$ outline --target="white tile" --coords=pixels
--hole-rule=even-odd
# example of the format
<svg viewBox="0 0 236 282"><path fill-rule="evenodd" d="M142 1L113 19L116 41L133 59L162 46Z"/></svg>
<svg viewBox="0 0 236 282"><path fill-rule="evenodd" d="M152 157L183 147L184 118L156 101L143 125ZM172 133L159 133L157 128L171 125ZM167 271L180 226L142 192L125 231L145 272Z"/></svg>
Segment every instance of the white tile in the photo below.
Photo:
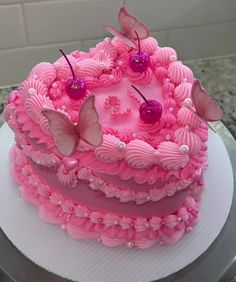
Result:
<svg viewBox="0 0 236 282"><path fill-rule="evenodd" d="M68 41L103 37L105 33L101 27L102 24L107 24L114 25L117 21L117 12L120 6L120 1L114 0L102 0L98 1L94 0L81 0L77 1L71 0L63 1L55 1L23 4L25 19L27 27L28 36L30 44L41 44Z"/></svg>
<svg viewBox="0 0 236 282"><path fill-rule="evenodd" d="M210 0L144 0L126 0L126 5L130 12L137 16L147 25L153 30L164 30L168 28L172 28L190 26L197 25L201 24L205 22L208 10L209 10Z"/></svg>
<svg viewBox="0 0 236 282"><path fill-rule="evenodd" d="M20 5L2 5L4 6L0 6L0 49L12 48L17 47L23 46L26 44L26 40L24 27L22 15L20 7Z"/></svg>
<svg viewBox="0 0 236 282"><path fill-rule="evenodd" d="M236 38L235 34L236 26L236 22L232 23L225 23L210 25L199 27L182 29L174 30L169 31L167 43L169 47L170 46L176 49L178 54L178 58L183 59L193 59L228 54L232 53L236 53Z"/></svg>
<svg viewBox="0 0 236 282"><path fill-rule="evenodd" d="M153 31L152 33L151 31L151 36L153 36L158 41L158 45L162 47L166 46L167 40L167 32L165 31Z"/></svg>
<svg viewBox="0 0 236 282"><path fill-rule="evenodd" d="M17 84L26 78L26 77L34 65L40 62L45 61L54 62L57 58L61 56L60 51L59 53L59 48L61 48L66 52L64 53L69 53L74 50L81 50L81 42L72 42L74 43L55 44L47 46L33 47L29 47L17 49L8 50L4 51L0 51L0 85L8 85Z"/></svg>
<svg viewBox="0 0 236 282"><path fill-rule="evenodd" d="M209 23L227 21L232 20L236 20L236 1L234 0L213 0L211 4L208 20Z"/></svg>

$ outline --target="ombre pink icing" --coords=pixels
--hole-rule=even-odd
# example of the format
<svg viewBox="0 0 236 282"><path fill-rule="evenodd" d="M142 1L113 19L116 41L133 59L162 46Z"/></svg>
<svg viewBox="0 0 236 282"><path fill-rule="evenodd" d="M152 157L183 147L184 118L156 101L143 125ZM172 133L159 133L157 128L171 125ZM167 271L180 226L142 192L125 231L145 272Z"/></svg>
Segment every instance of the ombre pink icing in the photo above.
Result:
<svg viewBox="0 0 236 282"><path fill-rule="evenodd" d="M22 197L37 207L41 218L53 224L58 224L71 236L76 239L92 239L111 247L125 245L129 248L133 246L143 249L159 244L174 244L197 223L199 216L199 203L204 187L203 173L207 165L207 127L196 118L186 106L191 104L190 96L193 79L193 72L177 58L176 50L169 47L159 47L157 40L150 36L141 40L141 51L150 55L150 65L145 72L133 72L129 66L130 55L138 50L128 46L116 37L112 39L105 39L87 52L75 51L67 55L77 79L85 79L87 90L85 97L76 101L71 99L66 92L66 81L72 77L71 69L63 56L53 64L45 62L36 65L19 87L11 93L4 111L4 117L15 134L16 145L11 153L12 165L11 171L14 179L20 184L20 192ZM92 146L81 140L73 153L68 158L62 154L55 143L48 120L41 112L45 109L55 110L61 113L74 124L80 123L78 116L81 107L90 95L95 95L95 107L99 116L103 142L97 147ZM163 111L160 120L152 124L147 124L140 119L139 108L144 101L130 85L135 85L148 100L155 99L161 104Z"/></svg>

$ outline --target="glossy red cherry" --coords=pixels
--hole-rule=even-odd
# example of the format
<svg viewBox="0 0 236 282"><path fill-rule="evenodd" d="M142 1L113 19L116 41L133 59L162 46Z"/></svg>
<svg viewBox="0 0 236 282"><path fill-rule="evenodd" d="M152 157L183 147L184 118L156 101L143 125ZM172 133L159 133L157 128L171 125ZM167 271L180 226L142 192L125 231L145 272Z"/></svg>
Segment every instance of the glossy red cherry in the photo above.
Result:
<svg viewBox="0 0 236 282"><path fill-rule="evenodd" d="M87 89L87 87L86 82L82 79L76 78L76 77L71 64L69 60L61 48L60 51L62 53L66 60L71 70L72 74L73 77L68 79L66 83L66 92L71 99L78 100L84 97L86 93Z"/></svg>
<svg viewBox="0 0 236 282"><path fill-rule="evenodd" d="M139 109L140 118L143 122L147 124L151 124L156 122L160 120L162 113L162 106L159 101L151 99L149 100L146 99L143 95L136 87L132 85L132 86L140 95L144 100Z"/></svg>
<svg viewBox="0 0 236 282"><path fill-rule="evenodd" d="M129 60L129 65L132 71L137 72L141 72L139 73L146 71L150 64L150 57L146 52L142 52L141 50L140 43L140 39L138 34L135 30L136 36L137 34L138 44L138 52L134 53L131 54Z"/></svg>

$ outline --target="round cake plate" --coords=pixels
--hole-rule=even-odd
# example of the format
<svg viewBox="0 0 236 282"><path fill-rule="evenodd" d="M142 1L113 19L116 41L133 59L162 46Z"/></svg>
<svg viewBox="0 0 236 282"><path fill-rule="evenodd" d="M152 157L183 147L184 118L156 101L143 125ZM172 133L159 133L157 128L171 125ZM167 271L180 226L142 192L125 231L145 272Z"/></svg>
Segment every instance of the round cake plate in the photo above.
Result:
<svg viewBox="0 0 236 282"><path fill-rule="evenodd" d="M140 282L157 280L168 276L180 270L192 262L208 249L220 232L229 214L233 193L233 175L230 161L223 143L218 135L210 132L209 137L209 167L205 173L206 187L201 204L201 218L199 223L190 233L185 235L177 244L169 246L157 246L147 250L129 249L125 247L109 248L92 241L78 241L71 238L59 227L43 222L38 215L37 209L23 200L17 190L17 186L11 179L9 168L9 151L14 142L14 135L5 123L0 130L0 208L0 226L12 243L27 257L32 261L43 268L62 277L76 281L85 282L95 281L100 282L127 282Z"/></svg>

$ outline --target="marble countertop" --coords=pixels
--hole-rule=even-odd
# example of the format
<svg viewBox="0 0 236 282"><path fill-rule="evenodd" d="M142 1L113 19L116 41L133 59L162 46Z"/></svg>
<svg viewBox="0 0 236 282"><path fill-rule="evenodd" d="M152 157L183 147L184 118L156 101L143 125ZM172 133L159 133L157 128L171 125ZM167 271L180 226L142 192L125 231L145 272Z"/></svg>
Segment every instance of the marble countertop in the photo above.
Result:
<svg viewBox="0 0 236 282"><path fill-rule="evenodd" d="M212 95L220 104L224 109L225 113L224 122L235 138L236 138L236 55L231 55L229 56L206 59L189 61L185 62L193 71L195 75L201 82L205 89L207 89ZM2 88L0 86L0 127L3 123L2 114L6 98L11 90L16 87L12 87Z"/></svg>

